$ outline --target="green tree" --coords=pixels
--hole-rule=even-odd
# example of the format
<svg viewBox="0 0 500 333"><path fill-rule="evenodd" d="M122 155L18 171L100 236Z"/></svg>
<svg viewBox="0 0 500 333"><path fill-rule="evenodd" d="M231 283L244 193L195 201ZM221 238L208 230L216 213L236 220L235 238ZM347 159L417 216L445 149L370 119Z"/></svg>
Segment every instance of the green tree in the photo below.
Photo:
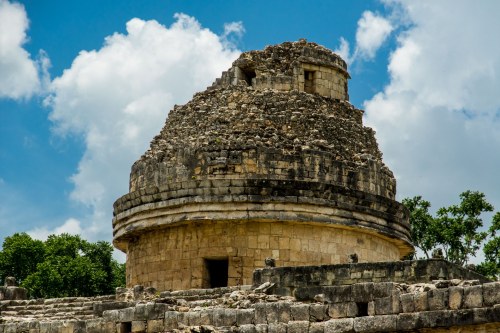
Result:
<svg viewBox="0 0 500 333"><path fill-rule="evenodd" d="M484 249L486 260L481 269L493 272L500 266L499 257L499 249L500 241L495 233L500 229L500 212L494 215L491 227L488 232L480 231L483 226L483 213L492 212L494 208L486 199L483 193L475 191L466 191L460 194L460 204L438 209L435 218L429 213L430 203L419 196L403 199L402 203L407 207L410 213L410 219L411 233L415 246L421 249L428 258L433 250L439 248L443 250L445 259L460 265L466 265L471 257L475 255L485 242Z"/></svg>
<svg viewBox="0 0 500 333"><path fill-rule="evenodd" d="M78 236L66 234L60 235L50 235L45 242L35 241L42 245L43 250L36 260L30 260L29 256L25 256L23 276L21 285L29 290L31 297L55 297L78 296L91 296L114 293L115 287L124 285L125 276L124 265L116 262L112 257L113 247L107 242L101 242L91 243ZM12 246L12 237L17 241L13 244L29 244L34 241L26 234L20 237L16 234L4 242L4 247L0 254L6 268L16 264L16 258L24 254L25 246ZM16 276L16 271L9 275Z"/></svg>
<svg viewBox="0 0 500 333"><path fill-rule="evenodd" d="M436 228L436 222L428 210L431 206L430 202L423 200L421 196L416 196L412 198L405 198L402 202L408 209L410 213L410 228L412 240L415 246L423 251L427 258L430 258L431 252L435 247L437 243L436 236L433 230Z"/></svg>
<svg viewBox="0 0 500 333"><path fill-rule="evenodd" d="M485 257L485 261L479 265L478 264L477 271L480 273L494 280L500 280L500 236L497 235L500 230L500 212L498 212L494 215L492 224L489 229L489 233L492 238L488 241L487 241L483 249Z"/></svg>
<svg viewBox="0 0 500 333"><path fill-rule="evenodd" d="M493 212L493 206L487 202L483 193L474 191L467 191L460 194L461 201L459 205L454 205L447 207L440 208L437 212L437 223L439 227L435 230L437 241L441 246L447 259L458 264L463 265L467 264L470 257L474 255L480 248L482 243L488 236L487 232L481 232L477 230L483 226L483 221L481 215L486 212Z"/></svg>
<svg viewBox="0 0 500 333"><path fill-rule="evenodd" d="M13 235L5 238L3 244L3 248L0 252L0 281L2 284L6 276L12 276L16 278L18 283L20 283L30 274L36 270L37 264L43 261L45 256L45 246L42 241L32 239L27 233L16 233Z"/></svg>

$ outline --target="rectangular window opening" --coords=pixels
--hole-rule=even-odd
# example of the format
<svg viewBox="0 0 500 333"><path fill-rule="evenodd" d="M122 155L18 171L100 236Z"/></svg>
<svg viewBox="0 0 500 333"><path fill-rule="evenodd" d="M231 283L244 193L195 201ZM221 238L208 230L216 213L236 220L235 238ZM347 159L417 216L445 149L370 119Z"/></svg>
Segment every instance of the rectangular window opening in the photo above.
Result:
<svg viewBox="0 0 500 333"><path fill-rule="evenodd" d="M131 333L132 331L132 323L130 322L122 322L120 325L120 329L119 333Z"/></svg>
<svg viewBox="0 0 500 333"><path fill-rule="evenodd" d="M366 302L356 302L357 310L357 317L369 316L368 315L368 303Z"/></svg>
<svg viewBox="0 0 500 333"><path fill-rule="evenodd" d="M315 93L314 76L314 71L310 71L304 70L304 91L308 93Z"/></svg>
<svg viewBox="0 0 500 333"><path fill-rule="evenodd" d="M229 267L227 258L220 259L205 259L205 266L207 275L206 278L206 286L210 288L227 287L228 285L228 269Z"/></svg>
<svg viewBox="0 0 500 333"><path fill-rule="evenodd" d="M253 86L253 79L257 78L256 77L256 73L255 69L251 68L247 68L247 69L242 70L245 75L245 80L249 86Z"/></svg>

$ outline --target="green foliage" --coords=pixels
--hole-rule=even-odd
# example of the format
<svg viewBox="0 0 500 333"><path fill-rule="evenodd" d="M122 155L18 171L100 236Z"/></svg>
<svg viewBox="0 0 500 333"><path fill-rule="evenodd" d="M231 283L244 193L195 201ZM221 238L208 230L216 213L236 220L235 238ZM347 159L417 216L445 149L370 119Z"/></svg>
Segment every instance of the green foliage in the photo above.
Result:
<svg viewBox="0 0 500 333"><path fill-rule="evenodd" d="M0 253L0 280L2 284L6 276L14 276L20 284L29 274L35 271L38 263L43 262L45 255L45 247L43 242L38 240L33 240L27 233L16 233L13 235L5 238L3 245L3 249Z"/></svg>
<svg viewBox="0 0 500 333"><path fill-rule="evenodd" d="M91 296L106 294L112 294L117 286L124 286L125 274L124 264L119 264L112 257L113 248L108 242L101 242L91 243L82 239L78 236L66 234L49 236L45 242L32 240L28 234L16 234L11 237L7 237L0 252L0 268L1 278L11 275L20 280L22 286L29 290L31 297L46 297ZM31 245L35 244L39 247L33 247L29 257L25 255L25 244ZM20 275L18 271L8 268L19 265L25 269ZM23 258L20 263L17 258Z"/></svg>
<svg viewBox="0 0 500 333"><path fill-rule="evenodd" d="M492 279L496 280L500 280L500 236L496 234L500 229L500 212L498 212L494 215L492 224L489 230L489 234L491 238L486 243L483 250L485 257L485 261L477 267L478 272Z"/></svg>
<svg viewBox="0 0 500 333"><path fill-rule="evenodd" d="M466 264L471 255L473 255L480 249L481 245L488 235L486 232L479 232L478 229L484 225L481 217L481 213L493 211L493 206L487 202L483 193L477 192L467 191L460 194L461 204L440 208L437 212L437 221L438 227L434 232L436 233L437 241L443 248L446 258L451 261L462 265Z"/></svg>
<svg viewBox="0 0 500 333"><path fill-rule="evenodd" d="M437 240L436 239L435 234L432 230L436 228L435 221L428 211L431 206L430 202L423 200L421 196L416 196L413 198L405 198L402 202L408 209L410 213L410 218L411 236L415 246L419 248L423 251L427 258L430 258L430 252L436 245Z"/></svg>
<svg viewBox="0 0 500 333"><path fill-rule="evenodd" d="M484 243L485 262L478 266L478 271L490 277L498 277L500 273L500 237L496 236L497 231L500 230L500 213L496 213L493 217L491 226L487 232L479 230L483 227L482 213L491 212L495 209L486 199L483 193L475 191L466 191L460 194L460 204L440 208L434 217L429 213L430 203L419 196L403 199L402 203L408 208L410 215L411 234L415 246L421 249L428 258L433 250L438 248L442 249L446 260L465 266L471 257L475 255Z"/></svg>

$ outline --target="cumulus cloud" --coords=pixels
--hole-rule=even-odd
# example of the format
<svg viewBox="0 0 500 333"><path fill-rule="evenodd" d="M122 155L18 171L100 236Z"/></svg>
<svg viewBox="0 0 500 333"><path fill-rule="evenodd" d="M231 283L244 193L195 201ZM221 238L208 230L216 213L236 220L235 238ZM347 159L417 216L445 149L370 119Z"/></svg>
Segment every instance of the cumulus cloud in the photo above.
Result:
<svg viewBox="0 0 500 333"><path fill-rule="evenodd" d="M5 0L0 0L0 98L10 98L14 99L29 98L34 94L39 92L42 87L39 77L39 70L46 68L50 63L45 53L41 53L37 61L31 59L30 54L22 47L27 41L26 33L29 23L24 7L17 3L11 3Z"/></svg>
<svg viewBox="0 0 500 333"><path fill-rule="evenodd" d="M500 111L500 44L494 42L494 35L500 28L496 13L500 10L500 2L485 2L481 7L465 1L428 1L410 2L393 0L386 3L412 23L401 30L397 37L398 45L391 55L388 69L391 82L383 90L365 103L366 123L377 130L377 137L387 163L398 177L399 198L421 194L437 208L458 202L458 193L468 189L485 192L489 200L500 210L500 178L497 173L500 168Z"/></svg>
<svg viewBox="0 0 500 333"><path fill-rule="evenodd" d="M71 219L66 220L63 224L55 228L50 230L46 227L37 227L31 230L27 231L27 232L32 238L41 240L45 241L49 235L54 235L52 234L59 235L65 233L75 235L81 235L86 238L83 230L81 226L81 222L73 218L69 218Z"/></svg>
<svg viewBox="0 0 500 333"><path fill-rule="evenodd" d="M340 44L338 48L333 51L336 53L349 64L351 61L350 56L351 58L350 51L350 46L348 41L342 37L340 39Z"/></svg>
<svg viewBox="0 0 500 333"><path fill-rule="evenodd" d="M89 207L93 214L78 225L92 240L96 235L110 239L111 231L112 203L120 196L127 193L130 167L148 147L150 141L160 130L172 105L187 102L194 92L203 90L230 65L240 52L226 40L231 33L240 33L244 30L240 23L229 24L222 35L218 35L202 27L195 18L182 14L176 14L176 21L168 28L153 20L147 21L135 18L126 23L126 34L116 33L107 37L103 46L99 50L81 51L72 64L61 76L54 79L51 86L52 93L46 101L51 110L50 118L58 135L79 134L85 139L85 153L78 165L78 170L71 179L75 187L71 195L72 199Z"/></svg>
<svg viewBox="0 0 500 333"><path fill-rule="evenodd" d="M338 54L349 64L350 64L358 60L370 60L376 57L376 53L386 40L394 29L391 20L373 12L369 11L364 11L361 18L358 20L357 25L355 46L351 55L351 50L349 42L345 38L340 38L340 46L334 51Z"/></svg>
<svg viewBox="0 0 500 333"><path fill-rule="evenodd" d="M356 51L355 56L358 56L364 59L374 59L376 52L387 38L392 31L393 27L388 19L385 18L370 11L365 11L360 19L359 18L356 34Z"/></svg>

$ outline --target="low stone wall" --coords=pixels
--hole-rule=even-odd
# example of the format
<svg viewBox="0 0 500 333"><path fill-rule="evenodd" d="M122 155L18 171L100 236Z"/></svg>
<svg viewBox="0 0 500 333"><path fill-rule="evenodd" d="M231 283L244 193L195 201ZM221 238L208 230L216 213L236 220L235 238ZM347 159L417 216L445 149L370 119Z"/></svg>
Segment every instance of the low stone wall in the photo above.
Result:
<svg viewBox="0 0 500 333"><path fill-rule="evenodd" d="M468 280L477 280L482 283L490 282L483 276L442 259L430 259L428 260L413 260L386 262L379 262L357 263L338 265L262 268L254 271L253 279L254 287L269 281L274 284L273 292L282 295L295 295L297 292L301 294L300 299L305 300L311 300L314 295L319 293L320 288L314 287L324 287L350 285L365 282L384 282L389 281L399 283L406 283L410 284L430 282L434 280L449 280L453 279ZM310 293L311 297L306 297L304 293Z"/></svg>
<svg viewBox="0 0 500 333"><path fill-rule="evenodd" d="M276 332L301 333L364 333L387 332L457 332L491 333L500 331L500 282L480 284L476 281L441 280L432 284L422 284L410 285L384 282L354 284L342 291L337 290L329 294L317 294L313 302L302 302L291 297L270 295L240 287L166 292L153 299L138 301L125 308L96 311L93 318L68 320L25 319L17 322L0 322L0 333L28 332L33 333L74 333L87 332L98 333L210 332L272 333ZM109 303L110 308L125 302Z"/></svg>

